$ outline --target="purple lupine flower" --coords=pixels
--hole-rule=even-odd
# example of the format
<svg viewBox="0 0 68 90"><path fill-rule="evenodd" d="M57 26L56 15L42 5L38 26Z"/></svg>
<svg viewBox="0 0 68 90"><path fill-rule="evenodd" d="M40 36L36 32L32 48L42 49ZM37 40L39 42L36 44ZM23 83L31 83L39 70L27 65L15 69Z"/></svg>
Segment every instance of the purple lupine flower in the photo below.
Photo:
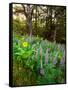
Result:
<svg viewBox="0 0 68 90"><path fill-rule="evenodd" d="M60 63L61 66L64 66L65 60L63 57Z"/></svg>
<svg viewBox="0 0 68 90"><path fill-rule="evenodd" d="M57 62L57 59L55 58L53 61L54 66Z"/></svg>
<svg viewBox="0 0 68 90"><path fill-rule="evenodd" d="M49 47L46 51L45 58L45 64L48 64L48 59L49 53L48 55Z"/></svg>
<svg viewBox="0 0 68 90"><path fill-rule="evenodd" d="M57 52L53 60L53 61L54 66L57 62L57 60L58 52Z"/></svg>
<svg viewBox="0 0 68 90"><path fill-rule="evenodd" d="M40 57L41 68L43 67L42 64L42 48L40 44L40 53L41 59Z"/></svg>
<svg viewBox="0 0 68 90"><path fill-rule="evenodd" d="M60 63L60 67L61 65L63 67L65 63L65 52L64 50L64 54Z"/></svg>
<svg viewBox="0 0 68 90"><path fill-rule="evenodd" d="M44 76L44 69L42 68L39 69L39 74L42 76Z"/></svg>

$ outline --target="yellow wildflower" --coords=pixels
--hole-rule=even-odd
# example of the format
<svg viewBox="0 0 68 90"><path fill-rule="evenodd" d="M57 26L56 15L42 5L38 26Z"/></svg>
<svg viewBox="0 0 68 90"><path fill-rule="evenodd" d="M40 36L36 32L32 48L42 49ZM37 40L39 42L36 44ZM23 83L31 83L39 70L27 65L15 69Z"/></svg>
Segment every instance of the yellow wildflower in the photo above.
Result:
<svg viewBox="0 0 68 90"><path fill-rule="evenodd" d="M28 47L29 45L29 43L27 42L23 42L23 47Z"/></svg>

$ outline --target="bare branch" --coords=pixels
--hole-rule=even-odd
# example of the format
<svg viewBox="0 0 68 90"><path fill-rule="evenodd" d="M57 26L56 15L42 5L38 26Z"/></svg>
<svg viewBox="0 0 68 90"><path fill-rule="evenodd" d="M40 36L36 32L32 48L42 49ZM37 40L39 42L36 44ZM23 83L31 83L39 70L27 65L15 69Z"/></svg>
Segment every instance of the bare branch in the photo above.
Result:
<svg viewBox="0 0 68 90"><path fill-rule="evenodd" d="M33 13L34 8L35 10L35 5L34 4L31 8L31 16Z"/></svg>
<svg viewBox="0 0 68 90"><path fill-rule="evenodd" d="M45 13L47 13L46 9L45 11L41 6L39 6L41 10Z"/></svg>
<svg viewBox="0 0 68 90"><path fill-rule="evenodd" d="M27 13L24 5L22 5L23 9L23 11L26 17L27 17Z"/></svg>

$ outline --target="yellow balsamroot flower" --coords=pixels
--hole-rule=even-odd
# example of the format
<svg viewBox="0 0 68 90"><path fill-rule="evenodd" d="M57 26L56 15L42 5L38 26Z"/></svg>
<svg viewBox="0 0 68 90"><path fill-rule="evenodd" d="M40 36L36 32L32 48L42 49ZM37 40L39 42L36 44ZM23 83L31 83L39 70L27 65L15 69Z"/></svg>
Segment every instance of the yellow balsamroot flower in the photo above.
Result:
<svg viewBox="0 0 68 90"><path fill-rule="evenodd" d="M27 42L23 42L22 46L23 44L23 47L28 47L29 45L29 43Z"/></svg>

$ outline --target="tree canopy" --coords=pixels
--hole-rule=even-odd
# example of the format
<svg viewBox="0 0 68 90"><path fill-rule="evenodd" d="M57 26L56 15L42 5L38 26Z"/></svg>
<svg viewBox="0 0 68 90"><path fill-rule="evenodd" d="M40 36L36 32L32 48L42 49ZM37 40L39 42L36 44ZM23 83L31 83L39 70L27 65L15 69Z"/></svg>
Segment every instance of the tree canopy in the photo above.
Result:
<svg viewBox="0 0 68 90"><path fill-rule="evenodd" d="M29 34L30 36L35 35L37 35L44 38L44 39L46 38L51 41L57 41L55 42L65 43L66 26L66 7L64 6L57 6L43 5L39 5L23 4L16 4L14 5L13 6L13 23L14 23L13 27L15 31L16 32L22 35L25 34Z"/></svg>

